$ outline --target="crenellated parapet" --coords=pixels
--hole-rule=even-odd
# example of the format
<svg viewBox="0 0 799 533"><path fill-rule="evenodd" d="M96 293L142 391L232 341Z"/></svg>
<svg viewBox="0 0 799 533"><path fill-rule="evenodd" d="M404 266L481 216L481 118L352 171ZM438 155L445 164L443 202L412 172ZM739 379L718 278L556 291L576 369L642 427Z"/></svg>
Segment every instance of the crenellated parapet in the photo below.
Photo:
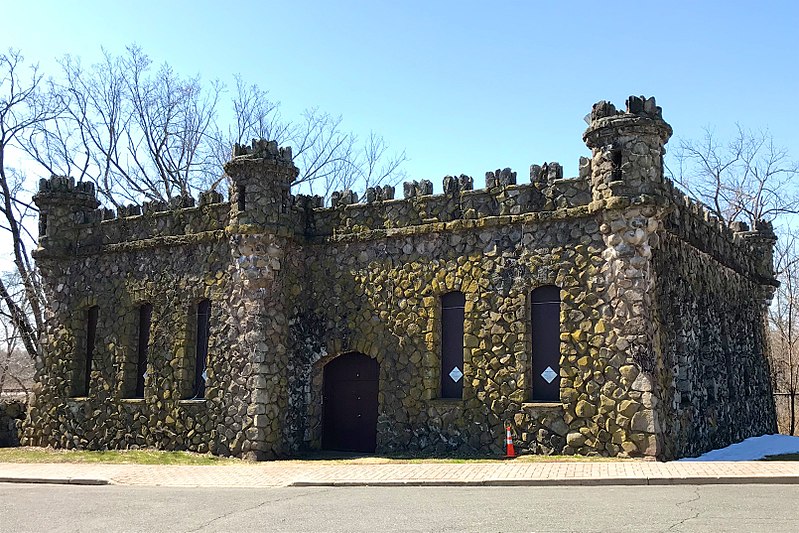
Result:
<svg viewBox="0 0 799 533"><path fill-rule="evenodd" d="M676 187L671 180L666 179L665 184L667 193L668 207L663 218L663 226L665 231L688 243L699 251L709 255L720 263L760 284L768 286L776 286L773 267L773 247L776 242L776 236L769 222L761 222L751 231L747 223L736 221L729 224L717 217L700 202L692 199Z"/></svg>
<svg viewBox="0 0 799 533"><path fill-rule="evenodd" d="M235 144L233 149L232 156L233 160L239 158L253 160L272 160L279 161L284 163L293 164L292 148L290 146L280 147L276 141L271 141L263 139L253 139L250 145L245 145Z"/></svg>
<svg viewBox="0 0 799 533"><path fill-rule="evenodd" d="M473 190L474 184L473 178L462 173L459 177L451 176L445 176L443 180L443 190L445 195L447 194L451 195L466 191Z"/></svg>
<svg viewBox="0 0 799 533"><path fill-rule="evenodd" d="M629 97L625 111L617 111L613 105L603 101L594 105L584 137L594 156L579 158L579 176L564 179L562 166L556 162L530 165L529 183L518 183L518 173L509 168L486 172L484 187L475 189L473 177L464 174L444 176L441 194L433 194L433 184L430 180L409 181L402 184L403 198L396 198L393 185L369 187L361 198L354 190L332 192L330 206L325 208L321 196L290 195L290 187L299 170L293 165L291 149L269 141L255 140L248 146L236 145L225 169L232 181L229 203L216 190L201 193L197 202L188 196L119 207L116 212L99 206L92 183L75 183L70 178L54 177L42 181L35 200L42 210L39 253L60 254L131 241L191 235L223 230L248 233L278 229L283 235L315 239L457 221L473 221L493 217L528 215L547 218L583 217L608 210L647 205L655 206L665 229L738 272L773 285L772 252L774 237L769 228L744 229L738 224L734 229L717 220L700 204L688 198L663 176L662 155L671 132L653 98Z"/></svg>
<svg viewBox="0 0 799 533"><path fill-rule="evenodd" d="M533 164L530 168L530 182L534 184L544 185L553 183L555 181L563 178L563 168L558 162L545 163L542 165ZM583 160L588 158L580 157L580 168L582 168ZM587 178L590 176L584 175L581 171L580 178Z"/></svg>
<svg viewBox="0 0 799 533"><path fill-rule="evenodd" d="M358 203L358 194L350 189L346 189L342 191L336 191L331 194L331 207L336 207L340 205L348 205Z"/></svg>
<svg viewBox="0 0 799 533"><path fill-rule="evenodd" d="M443 193L433 194L433 184L430 180L412 181L403 183L404 199L382 196L367 190L366 196L359 201L357 194L351 191L333 192L331 199L331 207L316 207L307 215L314 223L307 227L307 235L314 238L355 234L367 231L382 231L459 220L476 220L492 217L538 213L553 215L559 209L562 217L578 215L580 209L587 215L587 206L591 199L589 181L584 178L562 178L562 168L557 162L535 166L534 183L517 184L517 173L507 168L486 173L486 188L474 189L474 179L464 174L457 176L445 176L442 180Z"/></svg>
<svg viewBox="0 0 799 533"><path fill-rule="evenodd" d="M405 199L416 197L428 196L433 194L433 185L431 181L425 180L405 182L403 182L403 189Z"/></svg>
<svg viewBox="0 0 799 533"><path fill-rule="evenodd" d="M48 179L44 178L40 180L38 197L43 198L46 196L52 198L61 198L68 202L72 203L79 198L88 199L95 198L95 188L93 182L80 182L76 183L73 178L66 176L59 176L53 175Z"/></svg>
<svg viewBox="0 0 799 533"><path fill-rule="evenodd" d="M223 231L229 221L229 205L218 191L207 191L200 194L199 203L189 196L173 198L169 201L147 201L140 205L134 204L120 206L116 210L99 207L92 182L75 184L69 178L55 177L40 181L40 191L33 197L40 209L40 233L36 257L42 259L74 255L78 256L141 246L157 246L161 244L168 244L176 239L183 241L195 240L210 232Z"/></svg>
<svg viewBox="0 0 799 533"><path fill-rule="evenodd" d="M512 171L509 167L504 169L485 173L485 187L489 189L497 187L504 187L516 184L517 173Z"/></svg>
<svg viewBox="0 0 799 533"><path fill-rule="evenodd" d="M392 185L383 185L385 186L369 187L367 188L365 194L365 199L367 203L381 202L386 200L390 200L394 199L395 189Z"/></svg>

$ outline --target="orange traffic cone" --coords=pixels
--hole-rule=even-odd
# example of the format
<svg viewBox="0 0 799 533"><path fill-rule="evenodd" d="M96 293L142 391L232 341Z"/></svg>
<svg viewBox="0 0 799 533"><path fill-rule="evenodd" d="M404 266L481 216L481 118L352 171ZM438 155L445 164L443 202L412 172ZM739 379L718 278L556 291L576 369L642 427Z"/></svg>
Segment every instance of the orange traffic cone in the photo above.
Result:
<svg viewBox="0 0 799 533"><path fill-rule="evenodd" d="M506 429L506 453L505 458L515 458L517 454L516 454L512 439L511 430L511 426L507 424Z"/></svg>

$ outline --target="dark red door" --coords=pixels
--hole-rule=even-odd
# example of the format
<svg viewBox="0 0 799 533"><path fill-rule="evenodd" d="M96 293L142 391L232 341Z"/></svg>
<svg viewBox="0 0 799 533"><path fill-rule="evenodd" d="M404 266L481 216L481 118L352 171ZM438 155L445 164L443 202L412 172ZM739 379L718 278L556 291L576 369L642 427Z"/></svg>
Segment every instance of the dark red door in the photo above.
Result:
<svg viewBox="0 0 799 533"><path fill-rule="evenodd" d="M379 366L376 360L359 353L350 353L337 357L324 367L324 377L323 432L322 445L324 449L373 453L376 447L378 404L378 388Z"/></svg>

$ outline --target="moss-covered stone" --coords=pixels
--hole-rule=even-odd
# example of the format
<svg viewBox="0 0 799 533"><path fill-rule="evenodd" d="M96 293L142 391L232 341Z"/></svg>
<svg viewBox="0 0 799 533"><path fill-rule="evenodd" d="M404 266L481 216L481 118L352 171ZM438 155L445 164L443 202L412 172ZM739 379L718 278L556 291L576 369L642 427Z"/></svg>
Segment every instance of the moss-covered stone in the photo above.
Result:
<svg viewBox="0 0 799 533"><path fill-rule="evenodd" d="M593 154L581 161L580 177L564 179L557 163L532 167L530 184L518 184L510 168L487 173L486 188L474 190L471 177L445 177L445 194L432 195L428 182L407 184L405 199L393 199L393 188L370 189L363 204L351 191L336 192L333 207L321 207L321 199L288 194L296 172L289 150L261 141L239 148L225 169L233 182L230 202L206 192L197 206L187 198L172 206L152 205L124 208L116 215L99 209L91 187L58 177L43 182L35 199L44 215L37 258L49 304L42 368L24 432L25 443L73 448L153 446L259 458L283 456L322 446L324 366L341 354L358 351L377 360L379 367L377 452L450 453L501 453L506 423L510 424L522 452L674 457L771 429L763 319L773 280L768 228L734 234L681 195L663 176L661 158L671 131L652 100L631 99L631 109L620 114L607 103L596 104L585 138ZM530 293L542 284L560 287L560 399L554 402L535 402ZM441 295L451 291L464 292L463 398L441 400ZM212 303L204 397L190 400L195 382L196 303L207 298ZM130 398L137 371L138 307L145 302L154 307L143 398ZM86 310L95 305L99 313L88 397L73 397L86 347ZM740 428L755 408L761 422Z"/></svg>

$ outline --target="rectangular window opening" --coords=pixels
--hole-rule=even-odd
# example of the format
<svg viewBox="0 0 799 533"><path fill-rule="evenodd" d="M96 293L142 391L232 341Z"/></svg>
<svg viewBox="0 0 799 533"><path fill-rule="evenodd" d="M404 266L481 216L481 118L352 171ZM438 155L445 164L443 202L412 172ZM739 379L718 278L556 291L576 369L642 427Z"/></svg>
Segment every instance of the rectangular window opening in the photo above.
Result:
<svg viewBox="0 0 799 533"><path fill-rule="evenodd" d="M465 295L460 292L452 292L441 296L442 313L441 366L441 398L450 399L461 399L463 394L464 370L463 358L464 350Z"/></svg>
<svg viewBox="0 0 799 533"><path fill-rule="evenodd" d="M78 373L73 392L73 397L85 397L89 395L93 358L96 339L98 316L98 306L92 306L86 312L86 326L84 351L81 363L77 369Z"/></svg>
<svg viewBox="0 0 799 533"><path fill-rule="evenodd" d="M246 205L246 186L242 184L238 184L237 201L237 206L239 211L245 211Z"/></svg>
<svg viewBox="0 0 799 533"><path fill-rule="evenodd" d="M209 340L210 318L211 305L210 300L203 300L197 304L196 317L195 366L194 385L192 399L201 399L205 397L206 384L207 378L207 360Z"/></svg>
<svg viewBox="0 0 799 533"><path fill-rule="evenodd" d="M531 294L531 337L532 341L531 382L532 389L531 400L535 402L560 402L560 309L561 305L560 288L554 285L544 285L533 290Z"/></svg>
<svg viewBox="0 0 799 533"><path fill-rule="evenodd" d="M613 150L611 154L612 158L612 166L613 180L617 181L622 179L622 154L621 150Z"/></svg>
<svg viewBox="0 0 799 533"><path fill-rule="evenodd" d="M138 335L137 350L136 379L136 384L133 398L144 398L145 384L148 361L148 349L150 338L150 334L152 315L152 305L148 303L142 304L139 308Z"/></svg>

